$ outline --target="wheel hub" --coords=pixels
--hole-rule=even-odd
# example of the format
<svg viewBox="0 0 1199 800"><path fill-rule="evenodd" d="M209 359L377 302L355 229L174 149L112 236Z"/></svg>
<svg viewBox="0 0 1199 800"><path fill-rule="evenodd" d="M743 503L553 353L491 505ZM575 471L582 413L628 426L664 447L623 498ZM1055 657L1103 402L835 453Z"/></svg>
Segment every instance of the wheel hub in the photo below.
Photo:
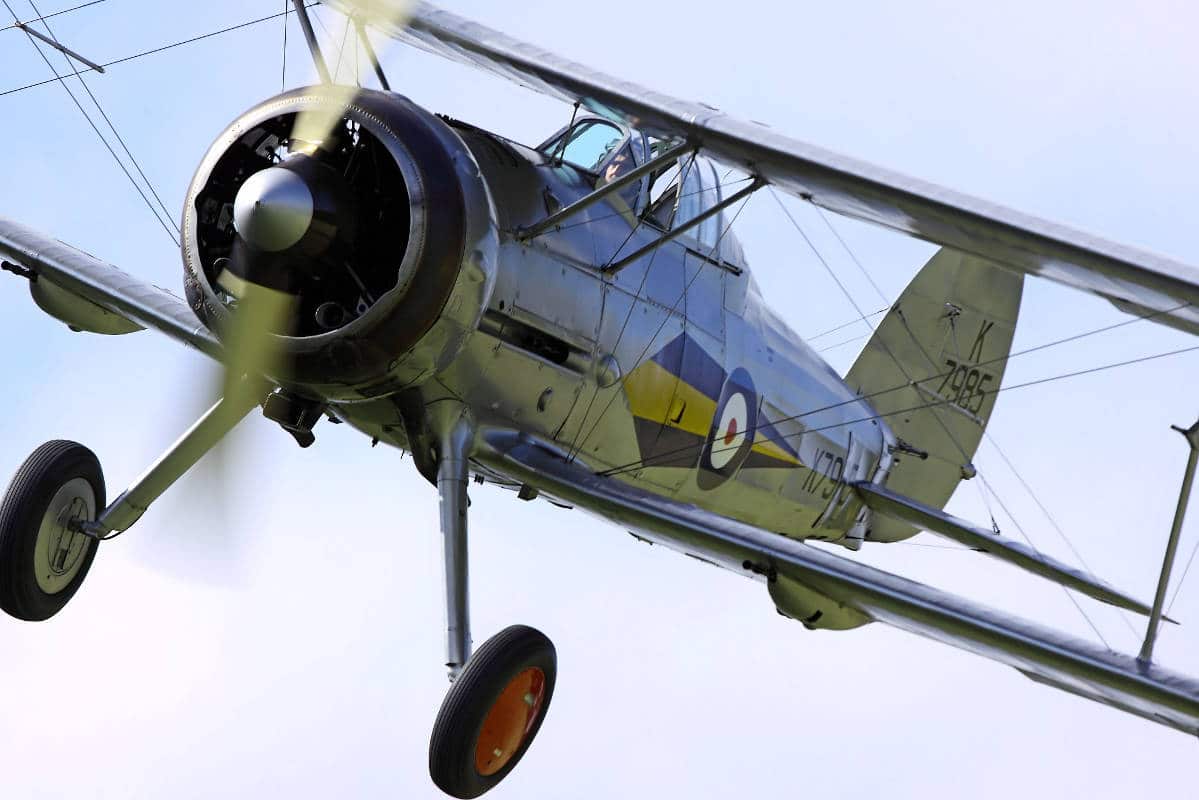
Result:
<svg viewBox="0 0 1199 800"><path fill-rule="evenodd" d="M495 774L504 768L520 749L539 716L544 703L546 684L544 672L540 668L530 667L517 674L505 687L490 710L482 725L475 751L475 767L479 775L486 777Z"/></svg>
<svg viewBox="0 0 1199 800"><path fill-rule="evenodd" d="M96 509L95 494L89 482L82 478L74 478L58 489L43 515L35 545L34 566L37 583L42 592L53 595L63 591L75 577L83 563L89 543L88 537L74 530L72 523L77 520L90 520L95 518Z"/></svg>

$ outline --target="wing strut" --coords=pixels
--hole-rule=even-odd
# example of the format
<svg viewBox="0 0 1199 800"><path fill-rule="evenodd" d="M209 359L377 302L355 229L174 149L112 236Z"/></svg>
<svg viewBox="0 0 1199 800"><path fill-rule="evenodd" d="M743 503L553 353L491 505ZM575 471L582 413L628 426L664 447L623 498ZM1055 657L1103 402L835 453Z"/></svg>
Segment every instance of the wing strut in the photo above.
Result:
<svg viewBox="0 0 1199 800"><path fill-rule="evenodd" d="M385 91L391 91L390 85L367 32L365 25L361 19L354 17L353 22L358 36L371 63L381 87Z"/></svg>
<svg viewBox="0 0 1199 800"><path fill-rule="evenodd" d="M1199 458L1199 420L1187 430L1173 425L1172 428L1182 434L1187 440L1190 450L1170 535L1167 545L1161 572L1144 642L1138 656L1138 662L1149 663L1152 658L1152 653L1163 612L1163 605L1171 574L1183 523L1189 502L1190 494Z"/></svg>
<svg viewBox="0 0 1199 800"><path fill-rule="evenodd" d="M326 63L322 53L308 14L305 0L292 0L297 15L306 41L316 68L323 84L331 84L332 80Z"/></svg>
<svg viewBox="0 0 1199 800"><path fill-rule="evenodd" d="M765 180L755 177L749 185L707 209L702 213L673 228L665 234L603 269L605 273L614 274L635 261L685 232L692 229L768 184Z"/></svg>
<svg viewBox="0 0 1199 800"><path fill-rule="evenodd" d="M556 227L565 220L647 175L672 162L694 147L685 142L663 152L659 155L610 182L606 183L574 202L527 228L517 229L516 238L521 241L528 241ZM570 135L568 130L563 136Z"/></svg>
<svg viewBox="0 0 1199 800"><path fill-rule="evenodd" d="M28 24L18 21L14 26L28 34L35 37L53 48L58 50L65 55L85 65L91 69L103 74L105 70L103 66L92 61L57 41L41 33Z"/></svg>

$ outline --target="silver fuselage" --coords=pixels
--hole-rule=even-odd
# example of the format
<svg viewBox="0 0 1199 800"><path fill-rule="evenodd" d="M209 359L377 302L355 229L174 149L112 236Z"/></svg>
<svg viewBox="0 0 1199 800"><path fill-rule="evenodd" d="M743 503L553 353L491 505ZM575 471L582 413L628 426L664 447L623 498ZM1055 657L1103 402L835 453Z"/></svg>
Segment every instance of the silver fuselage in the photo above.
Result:
<svg viewBox="0 0 1199 800"><path fill-rule="evenodd" d="M635 224L624 199L599 202L560 227L524 243L512 234L596 189L596 176L465 125L456 129L479 164L499 236L496 283L483 321L448 368L420 387L421 402L430 408L443 398L465 401L479 425L517 429L551 443L595 469L659 493L792 537L829 539L855 547L862 535L861 506L845 483L885 477L892 437L884 421L764 302L724 217L717 248L684 234L612 275L599 267L662 236L650 224ZM383 442L411 450L392 399L340 405L340 416Z"/></svg>

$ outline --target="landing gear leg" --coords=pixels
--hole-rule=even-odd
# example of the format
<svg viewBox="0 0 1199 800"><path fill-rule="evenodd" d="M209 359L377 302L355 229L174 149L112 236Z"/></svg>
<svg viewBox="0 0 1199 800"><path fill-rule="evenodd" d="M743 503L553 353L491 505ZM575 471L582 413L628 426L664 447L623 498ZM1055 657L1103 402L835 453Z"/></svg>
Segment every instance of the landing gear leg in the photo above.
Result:
<svg viewBox="0 0 1199 800"><path fill-rule="evenodd" d="M144 473L92 522L83 524L84 531L92 536L101 537L128 529L142 516L152 502L158 498L221 440L257 405L261 397L249 391L235 391L215 404Z"/></svg>
<svg viewBox="0 0 1199 800"><path fill-rule="evenodd" d="M443 556L447 637L446 662L451 682L455 680L471 655L469 603L468 534L467 530L469 465L468 458L473 436L473 429L464 412L460 409L440 430L437 481L440 503L440 523L443 540Z"/></svg>
<svg viewBox="0 0 1199 800"><path fill-rule="evenodd" d="M79 588L95 556L99 540L130 527L150 505L236 425L258 403L252 392L234 392L232 397L220 400L112 504L105 506L105 484L99 463L92 451L74 442L56 441L43 444L21 466L0 503L0 609L19 620L45 621L62 609Z"/></svg>
<svg viewBox="0 0 1199 800"><path fill-rule="evenodd" d="M517 765L538 732L552 696L556 678L556 651L548 638L535 629L519 625L509 627L487 641L476 653L471 654L468 581L467 529L469 458L474 432L464 408L444 401L429 409L439 453L437 477L444 560L447 621L447 665L452 685L444 700L430 740L429 766L433 782L443 791L456 798L475 798L494 787Z"/></svg>

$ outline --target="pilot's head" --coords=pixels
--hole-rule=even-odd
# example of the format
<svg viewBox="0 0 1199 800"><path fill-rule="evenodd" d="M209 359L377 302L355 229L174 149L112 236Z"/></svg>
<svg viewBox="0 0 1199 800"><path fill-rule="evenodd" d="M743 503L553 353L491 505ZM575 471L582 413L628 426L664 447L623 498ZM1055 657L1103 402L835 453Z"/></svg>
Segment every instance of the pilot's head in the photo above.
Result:
<svg viewBox="0 0 1199 800"><path fill-rule="evenodd" d="M611 161L606 168L603 177L606 182L611 182L626 171L630 165L626 153L622 152L616 155Z"/></svg>

